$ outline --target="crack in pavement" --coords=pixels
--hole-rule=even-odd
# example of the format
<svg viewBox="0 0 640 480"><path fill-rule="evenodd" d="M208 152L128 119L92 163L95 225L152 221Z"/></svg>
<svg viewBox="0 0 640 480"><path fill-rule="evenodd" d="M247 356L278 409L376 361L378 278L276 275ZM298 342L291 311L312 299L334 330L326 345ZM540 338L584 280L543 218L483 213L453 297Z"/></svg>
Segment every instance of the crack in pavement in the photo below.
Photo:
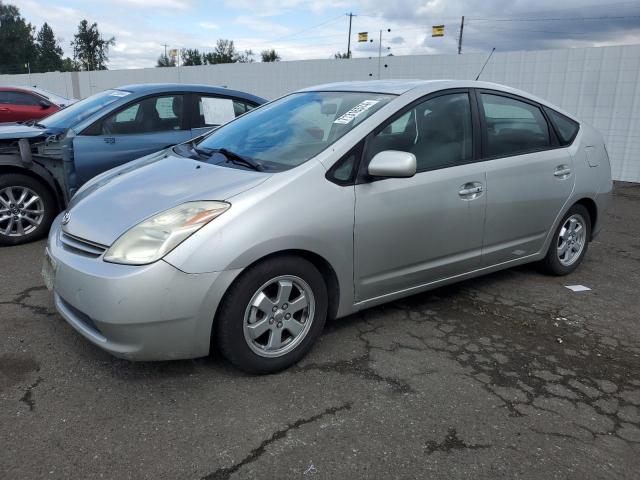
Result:
<svg viewBox="0 0 640 480"><path fill-rule="evenodd" d="M291 368L297 372L315 370L327 372L333 372L344 375L351 374L366 380L385 383L389 386L393 393L402 394L414 393L415 391L410 384L394 377L388 376L384 376L375 371L370 362L372 350L378 348L372 345L365 337L366 334L374 332L383 327L382 325L365 330L359 329L358 339L364 343L365 347L365 353L356 358L325 363L313 363ZM361 317L365 325L367 321Z"/></svg>
<svg viewBox="0 0 640 480"><path fill-rule="evenodd" d="M327 372L333 372L344 375L347 374L352 374L366 380L386 383L394 393L402 394L413 393L414 389L411 385L396 378L388 376L383 376L376 372L370 365L369 351L361 356L353 359L339 361L327 363L313 363L297 368L296 371L306 371L315 370Z"/></svg>
<svg viewBox="0 0 640 480"><path fill-rule="evenodd" d="M326 416L335 415L341 411L350 410L352 406L352 402L348 402L343 405L326 409L320 413L307 418L300 419L282 429L276 431L267 439L262 442L259 446L254 449L243 459L239 462L229 467L223 467L201 478L204 480L225 480L229 478L242 467L257 460L266 452L266 448L271 444L286 437L289 432L299 428L304 425L312 423Z"/></svg>
<svg viewBox="0 0 640 480"><path fill-rule="evenodd" d="M30 411L35 410L35 400L33 395L33 391L38 385L44 381L43 377L39 377L36 381L27 388L23 396L18 400L28 405Z"/></svg>
<svg viewBox="0 0 640 480"><path fill-rule="evenodd" d="M432 441L428 441L425 445L428 455L429 455L437 451L448 453L452 450L471 450L491 448L492 445L474 444L470 445L466 443L457 436L457 432L455 428L450 428L447 435L443 441L439 443Z"/></svg>
<svg viewBox="0 0 640 480"><path fill-rule="evenodd" d="M36 286L27 288L22 291L17 293L13 299L8 301L0 301L0 305L12 305L25 308L29 310L34 314L49 317L56 316L55 312L46 307L42 306L25 303L26 300L30 298L32 293L35 292L46 290L45 286L39 285L41 286Z"/></svg>

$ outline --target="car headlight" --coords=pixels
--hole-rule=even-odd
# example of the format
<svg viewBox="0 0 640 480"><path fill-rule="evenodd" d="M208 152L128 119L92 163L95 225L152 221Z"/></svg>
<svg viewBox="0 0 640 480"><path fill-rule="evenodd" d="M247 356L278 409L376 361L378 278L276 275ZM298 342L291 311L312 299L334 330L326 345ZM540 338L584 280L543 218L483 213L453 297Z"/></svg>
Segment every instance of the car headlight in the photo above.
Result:
<svg viewBox="0 0 640 480"><path fill-rule="evenodd" d="M195 201L185 203L160 213L148 219L133 227L118 238L105 254L104 260L108 262L133 265L142 265L152 263L160 259L209 222L225 212L231 205L225 202L215 201Z"/></svg>

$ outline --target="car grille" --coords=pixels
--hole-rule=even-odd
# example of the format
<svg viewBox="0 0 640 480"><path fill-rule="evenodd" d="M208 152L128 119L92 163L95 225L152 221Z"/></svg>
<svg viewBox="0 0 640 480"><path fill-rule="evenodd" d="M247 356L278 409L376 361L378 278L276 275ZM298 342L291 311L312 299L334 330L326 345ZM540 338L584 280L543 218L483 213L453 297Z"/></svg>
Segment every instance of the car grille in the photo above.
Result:
<svg viewBox="0 0 640 480"><path fill-rule="evenodd" d="M93 258L96 258L100 256L106 251L108 247L92 242L79 238L64 232L62 232L60 238L62 244L64 249L79 254Z"/></svg>

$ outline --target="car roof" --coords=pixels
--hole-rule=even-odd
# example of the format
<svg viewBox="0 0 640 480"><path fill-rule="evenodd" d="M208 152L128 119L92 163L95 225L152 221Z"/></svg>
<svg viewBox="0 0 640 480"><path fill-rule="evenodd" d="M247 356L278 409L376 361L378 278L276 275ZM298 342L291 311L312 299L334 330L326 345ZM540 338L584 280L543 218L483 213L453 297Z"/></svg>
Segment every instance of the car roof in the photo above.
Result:
<svg viewBox="0 0 640 480"><path fill-rule="evenodd" d="M472 80L453 80L449 79L435 80L403 79L391 79L387 80L376 80L339 82L323 84L299 90L299 92L322 91L364 92L385 94L402 95L409 92L417 93L424 95L441 90L457 88L472 88L494 90L523 97L553 109L574 120L579 121L576 117L553 104L532 94L510 87L496 83Z"/></svg>
<svg viewBox="0 0 640 480"><path fill-rule="evenodd" d="M207 93L219 95L235 97L251 101L258 104L266 103L265 99L245 92L229 89L225 87L215 87L207 85L197 84L165 83L149 83L147 84L132 84L114 88L116 90L124 90L138 95L159 93L166 92L188 92Z"/></svg>
<svg viewBox="0 0 640 480"><path fill-rule="evenodd" d="M38 92L33 89L33 87L25 86L0 86L0 91L17 91L29 93L36 93Z"/></svg>

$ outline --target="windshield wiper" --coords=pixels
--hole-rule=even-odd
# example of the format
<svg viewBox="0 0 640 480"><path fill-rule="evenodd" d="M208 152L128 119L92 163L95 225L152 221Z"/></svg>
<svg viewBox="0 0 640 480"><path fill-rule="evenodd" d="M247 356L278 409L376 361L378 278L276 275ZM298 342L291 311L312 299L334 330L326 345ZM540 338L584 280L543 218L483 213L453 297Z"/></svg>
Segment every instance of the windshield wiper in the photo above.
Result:
<svg viewBox="0 0 640 480"><path fill-rule="evenodd" d="M257 171L263 171L263 166L259 163L254 161L249 158L240 155L225 148L221 148L219 149L213 149L212 152L215 153L215 152L223 154L227 159L228 163L229 161L238 165L242 165L253 169Z"/></svg>
<svg viewBox="0 0 640 480"><path fill-rule="evenodd" d="M210 158L214 151L209 149L203 149L196 146L196 142L194 140L190 145L191 149L196 152L199 156L206 158Z"/></svg>
<svg viewBox="0 0 640 480"><path fill-rule="evenodd" d="M194 140L190 145L193 151L197 153L200 157L209 158L215 153L219 153L226 157L226 161L229 162L247 167L257 171L263 171L263 166L259 163L238 154L225 148L210 149L204 148L198 148Z"/></svg>

